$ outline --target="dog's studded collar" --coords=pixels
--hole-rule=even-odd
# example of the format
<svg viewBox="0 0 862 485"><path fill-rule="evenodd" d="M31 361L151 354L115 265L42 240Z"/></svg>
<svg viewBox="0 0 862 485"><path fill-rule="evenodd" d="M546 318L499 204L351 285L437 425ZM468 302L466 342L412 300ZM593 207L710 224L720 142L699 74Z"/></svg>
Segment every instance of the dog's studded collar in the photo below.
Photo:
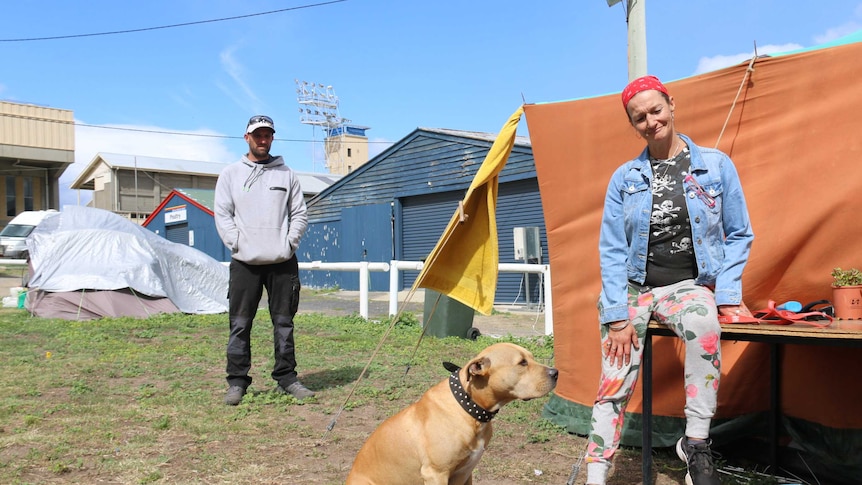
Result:
<svg viewBox="0 0 862 485"><path fill-rule="evenodd" d="M444 362L445 367L452 372L449 378L449 386L452 393L456 400L465 411L476 420L484 423L489 422L497 413L497 411L489 411L483 408L473 401L471 397L465 392L458 373L458 367L454 370Z"/></svg>

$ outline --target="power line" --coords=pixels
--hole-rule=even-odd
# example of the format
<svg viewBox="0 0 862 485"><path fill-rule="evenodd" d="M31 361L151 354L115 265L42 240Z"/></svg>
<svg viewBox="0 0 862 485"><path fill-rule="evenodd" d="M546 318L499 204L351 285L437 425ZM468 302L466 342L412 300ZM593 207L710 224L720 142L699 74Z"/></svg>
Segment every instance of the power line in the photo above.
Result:
<svg viewBox="0 0 862 485"><path fill-rule="evenodd" d="M38 117L26 116L8 113L0 113L0 116L44 122L50 122L71 125L79 127L146 133L185 136L227 139L243 139L243 136L182 132L162 130L151 130L139 128L120 127L89 124L63 120L55 120ZM275 138L275 141L303 143L316 143L316 140ZM385 141L376 141L368 140L364 143L373 143L390 144L393 142ZM347 141L343 143L360 143Z"/></svg>
<svg viewBox="0 0 862 485"><path fill-rule="evenodd" d="M95 125L79 123L71 123L76 126L103 129L159 134L187 136L227 139L244 139L244 136L237 136L199 133L181 132L158 130L150 130L137 128L117 127L99 125ZM315 143L315 140L299 139L274 138L275 141L304 143ZM391 144L391 142L385 141L377 141L367 140L366 143L386 143ZM344 143L360 143L348 141Z"/></svg>
<svg viewBox="0 0 862 485"><path fill-rule="evenodd" d="M24 42L67 39L132 33L164 29L181 27L234 20L246 18L273 14L296 10L323 6L348 1L346 0L334 0L330 1L258 13L230 17L198 21L161 26L115 31L58 36L29 38L7 39L0 39L0 42Z"/></svg>
<svg viewBox="0 0 862 485"><path fill-rule="evenodd" d="M226 139L243 139L245 136L237 136L199 133L181 132L158 130L150 130L137 128L117 127L79 123L75 122L75 126L103 129L107 129L124 131L148 133L187 136L204 137ZM296 139L274 138L275 141L307 143L314 143L316 140L300 139ZM376 141L368 140L367 143L392 143L387 141ZM352 143L348 141L347 143Z"/></svg>

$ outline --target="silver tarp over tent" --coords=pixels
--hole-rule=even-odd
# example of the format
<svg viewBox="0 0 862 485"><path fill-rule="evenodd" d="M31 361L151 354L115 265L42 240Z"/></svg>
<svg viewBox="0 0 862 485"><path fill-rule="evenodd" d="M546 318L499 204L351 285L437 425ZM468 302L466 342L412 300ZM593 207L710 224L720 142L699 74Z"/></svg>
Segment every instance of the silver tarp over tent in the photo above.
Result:
<svg viewBox="0 0 862 485"><path fill-rule="evenodd" d="M27 239L31 270L26 308L34 315L47 318L89 319L107 316L128 316L145 317L154 313L179 312L194 314L218 313L227 312L228 267L193 247L171 242L109 211L77 206L67 206L57 215L41 223Z"/></svg>

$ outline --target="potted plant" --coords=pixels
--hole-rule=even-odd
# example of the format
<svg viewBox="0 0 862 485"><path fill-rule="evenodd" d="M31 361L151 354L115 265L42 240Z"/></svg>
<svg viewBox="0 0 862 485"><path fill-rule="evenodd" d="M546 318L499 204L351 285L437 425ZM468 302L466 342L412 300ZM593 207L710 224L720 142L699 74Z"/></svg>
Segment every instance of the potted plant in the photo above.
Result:
<svg viewBox="0 0 862 485"><path fill-rule="evenodd" d="M833 298L832 300L836 318L843 319L862 319L862 271L856 268L846 269L835 267L831 274L834 280L832 285L833 293Z"/></svg>

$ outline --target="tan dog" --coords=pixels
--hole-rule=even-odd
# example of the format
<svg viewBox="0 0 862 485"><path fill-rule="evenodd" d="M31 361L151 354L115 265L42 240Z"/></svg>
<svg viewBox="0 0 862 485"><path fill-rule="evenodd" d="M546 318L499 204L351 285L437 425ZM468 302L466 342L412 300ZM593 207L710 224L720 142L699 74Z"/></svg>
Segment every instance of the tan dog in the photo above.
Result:
<svg viewBox="0 0 862 485"><path fill-rule="evenodd" d="M509 343L499 343L487 347L460 370L450 363L452 375L425 392L418 401L386 420L371 434L358 453L347 479L347 485L413 485L417 484L472 485L472 474L492 436L491 419L502 406L516 399L527 400L547 395L556 385L558 374L557 369L537 363L530 352L520 346Z"/></svg>

